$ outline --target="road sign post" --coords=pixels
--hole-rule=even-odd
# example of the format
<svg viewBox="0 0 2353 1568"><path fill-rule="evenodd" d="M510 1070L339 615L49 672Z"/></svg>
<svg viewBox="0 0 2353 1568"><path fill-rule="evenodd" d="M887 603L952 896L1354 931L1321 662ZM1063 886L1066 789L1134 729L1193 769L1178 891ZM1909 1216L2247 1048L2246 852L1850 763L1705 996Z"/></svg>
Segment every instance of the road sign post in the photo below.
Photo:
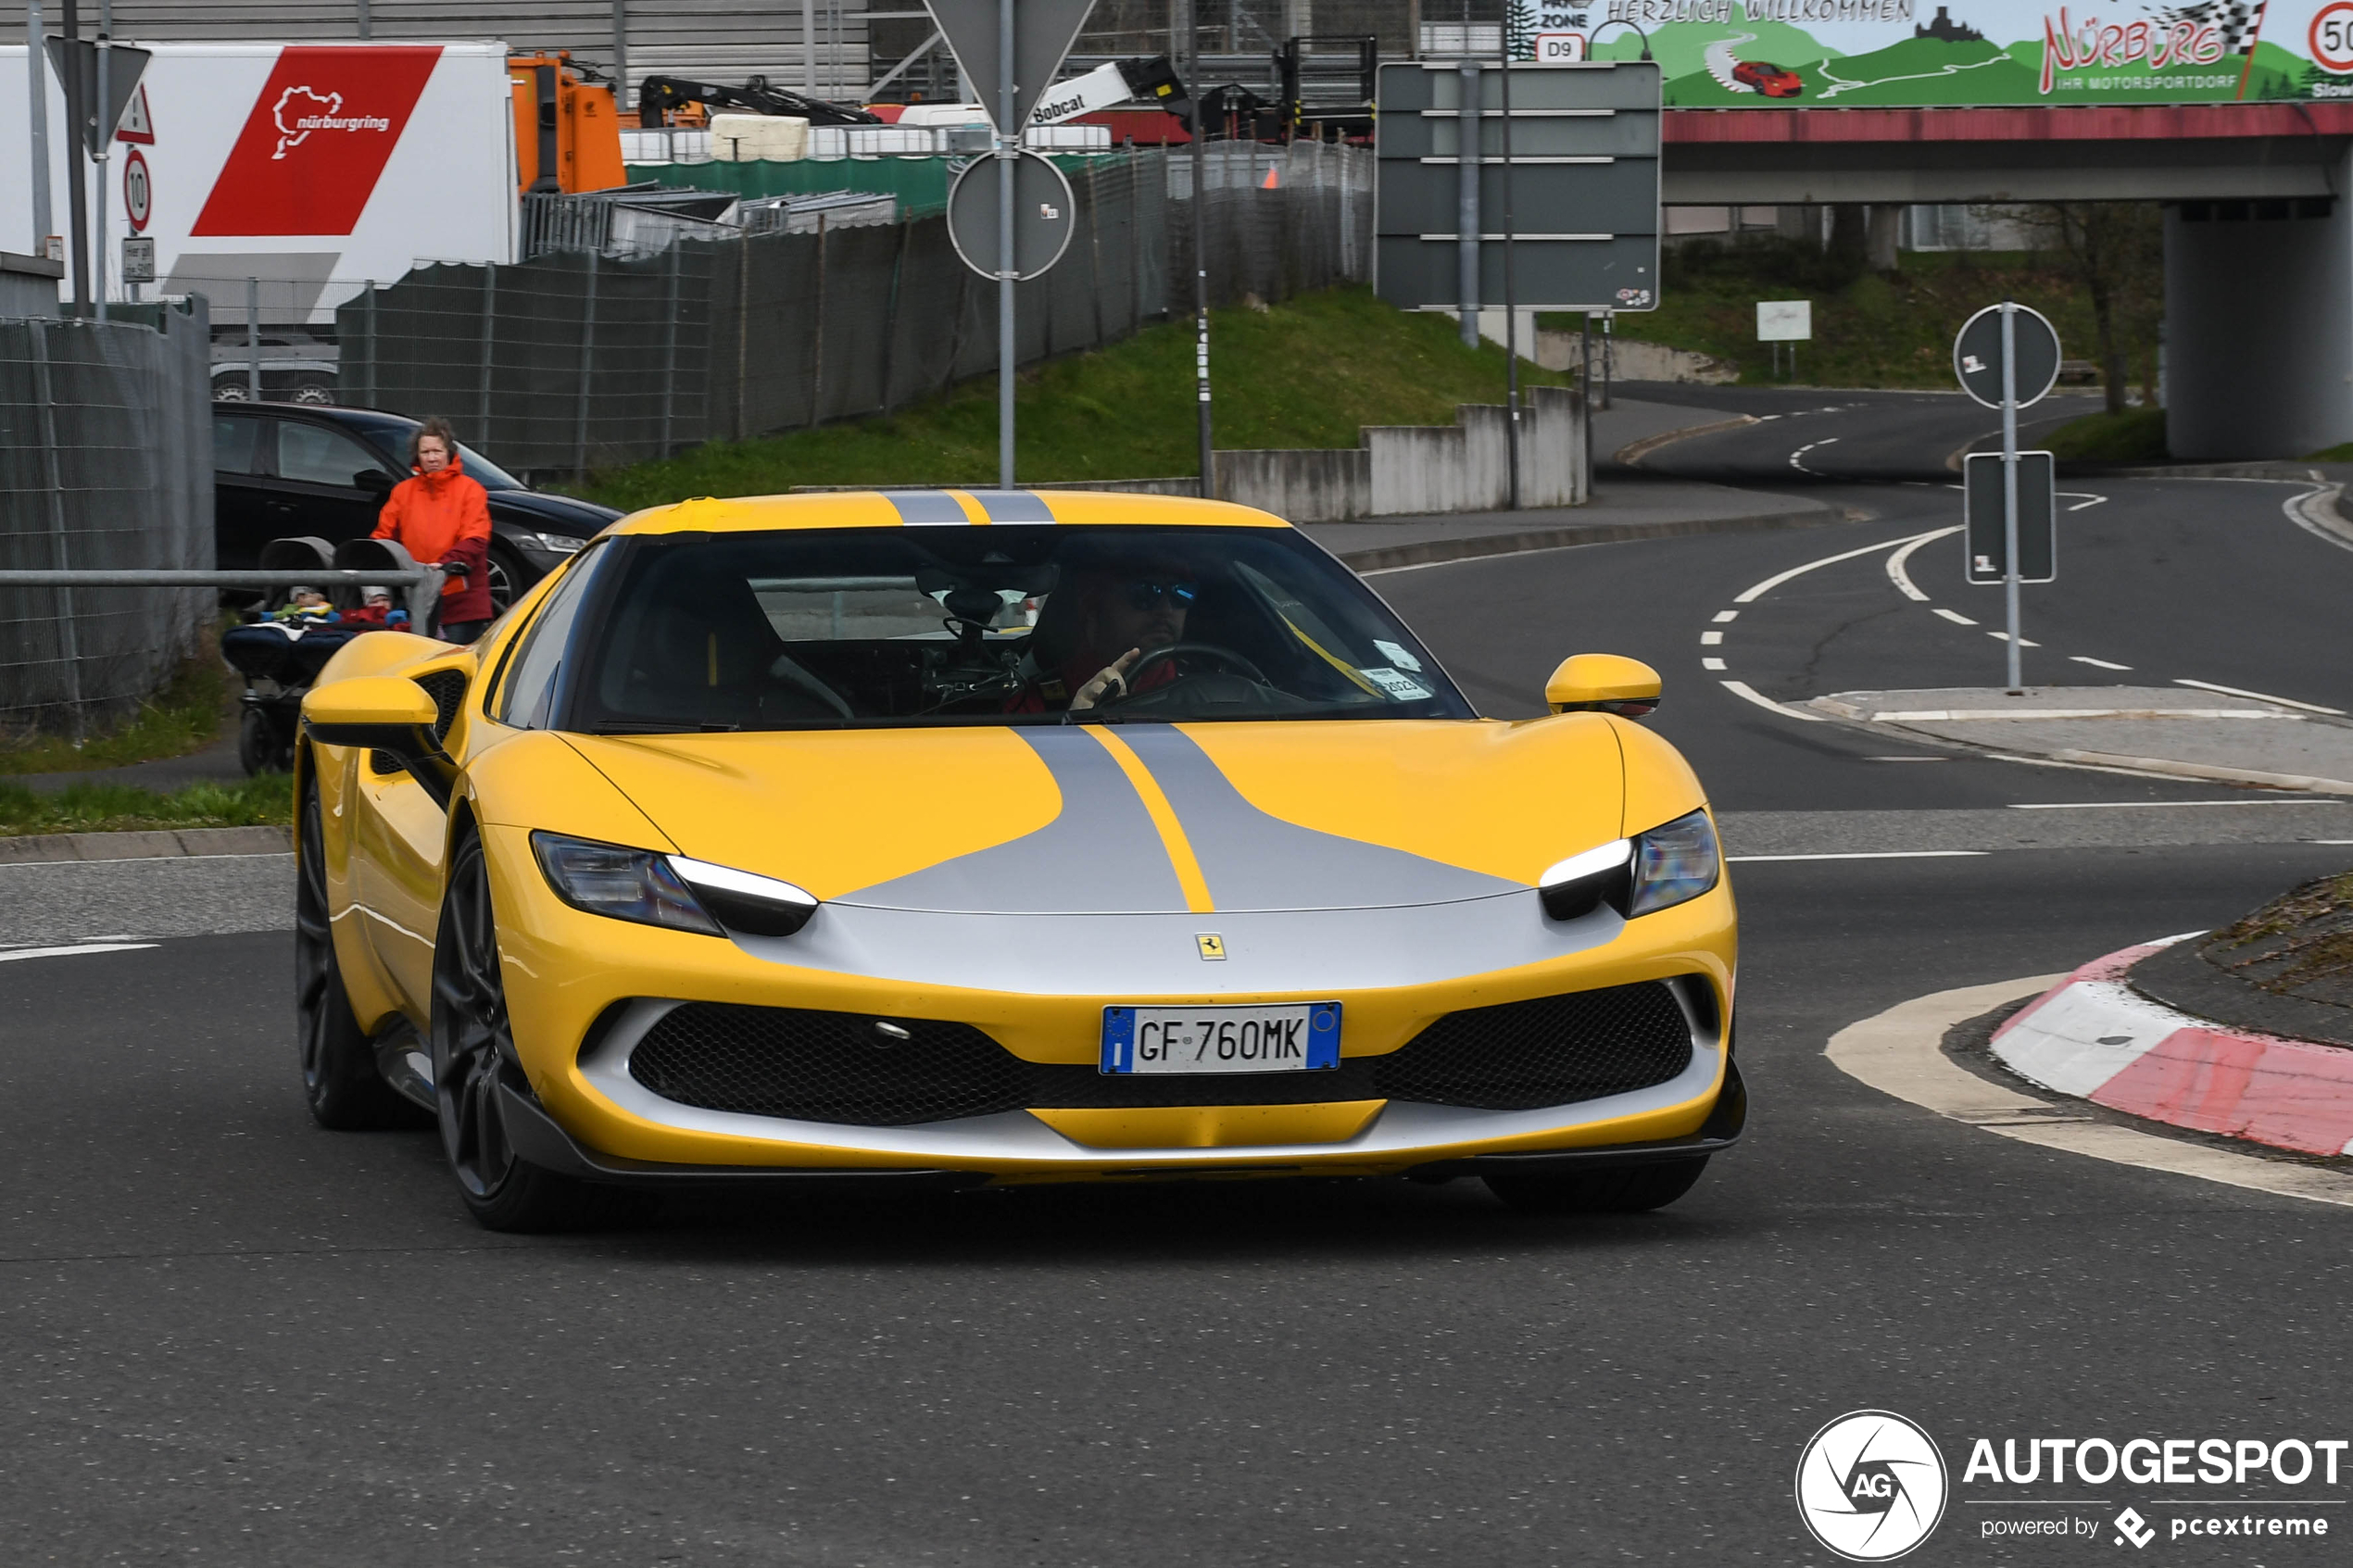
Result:
<svg viewBox="0 0 2353 1568"><path fill-rule="evenodd" d="M967 265L998 282L1000 433L999 488L1011 489L1015 483L1016 282L1021 280L1019 227L1031 217L1020 205L1023 130L1044 91L1057 74L1094 0L925 0L925 5L954 57L963 81L975 89L994 131L990 161L994 170L996 222L993 246L958 247ZM1069 210L1067 182L1062 182L1063 201L1043 206L1059 206L1065 223ZM974 265L993 255L993 266Z"/></svg>
<svg viewBox="0 0 2353 1568"><path fill-rule="evenodd" d="M1973 314L1957 335L1954 352L1956 373L1964 390L1976 401L2002 411L2003 574L2006 605L2007 688L2011 695L2022 694L2019 451L2017 442L2018 408L2040 401L2055 383L2059 362L2059 343L2055 330L2042 315L2007 300Z"/></svg>

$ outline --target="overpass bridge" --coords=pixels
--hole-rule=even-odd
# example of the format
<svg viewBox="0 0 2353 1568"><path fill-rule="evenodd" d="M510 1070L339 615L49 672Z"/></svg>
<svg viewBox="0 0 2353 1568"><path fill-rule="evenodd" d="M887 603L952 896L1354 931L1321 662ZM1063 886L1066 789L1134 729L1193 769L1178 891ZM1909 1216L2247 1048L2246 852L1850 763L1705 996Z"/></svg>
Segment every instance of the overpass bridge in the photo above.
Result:
<svg viewBox="0 0 2353 1568"><path fill-rule="evenodd" d="M1661 194L1668 205L1952 204L2120 200L2164 202L2168 437L2177 458L2292 458L2353 440L2353 101L2049 107L1668 109L1665 115Z"/></svg>

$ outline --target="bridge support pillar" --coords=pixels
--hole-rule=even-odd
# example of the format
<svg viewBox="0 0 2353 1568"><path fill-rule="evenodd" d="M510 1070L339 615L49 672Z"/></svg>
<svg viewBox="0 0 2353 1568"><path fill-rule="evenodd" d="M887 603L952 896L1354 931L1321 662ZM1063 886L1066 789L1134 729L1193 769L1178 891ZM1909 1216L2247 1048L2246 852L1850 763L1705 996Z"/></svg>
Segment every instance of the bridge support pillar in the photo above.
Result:
<svg viewBox="0 0 2353 1568"><path fill-rule="evenodd" d="M2176 460L2293 459L2353 439L2353 203L2339 197L2182 203L2167 207L2164 219L2167 426L2169 450ZM2345 191L2343 164L2335 186Z"/></svg>

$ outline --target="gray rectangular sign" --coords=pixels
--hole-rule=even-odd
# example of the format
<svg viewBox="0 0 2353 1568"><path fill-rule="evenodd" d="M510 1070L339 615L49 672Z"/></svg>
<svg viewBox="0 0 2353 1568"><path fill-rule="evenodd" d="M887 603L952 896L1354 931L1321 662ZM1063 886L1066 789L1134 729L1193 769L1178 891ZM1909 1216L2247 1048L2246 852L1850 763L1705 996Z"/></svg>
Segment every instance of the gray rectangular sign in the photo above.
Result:
<svg viewBox="0 0 2353 1568"><path fill-rule="evenodd" d="M1653 62L1617 62L1539 67L1522 62L1511 69L1511 222L1517 303L1524 308L1553 310L1647 310L1658 304L1660 69ZM1478 140L1466 146L1460 61L1429 60L1381 66L1377 124L1376 288L1382 298L1405 308L1459 308L1462 159L1478 159L1478 305L1499 307L1504 300L1504 185L1502 67L1483 61L1477 78Z"/></svg>
<svg viewBox="0 0 2353 1568"><path fill-rule="evenodd" d="M2006 501L2002 455L1995 453L1971 453L1964 459L1967 555L1967 581L1973 585L1998 584L2005 581L2007 570ZM2048 451L2020 451L2018 463L2020 580L2024 583L2055 582L2056 515L2055 463Z"/></svg>

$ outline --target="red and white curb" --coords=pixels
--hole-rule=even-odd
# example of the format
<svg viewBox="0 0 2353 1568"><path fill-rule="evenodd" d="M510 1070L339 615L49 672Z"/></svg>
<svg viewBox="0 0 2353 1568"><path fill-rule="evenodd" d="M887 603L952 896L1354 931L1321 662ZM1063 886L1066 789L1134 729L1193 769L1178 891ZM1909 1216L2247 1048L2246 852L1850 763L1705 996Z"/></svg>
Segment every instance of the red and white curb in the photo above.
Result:
<svg viewBox="0 0 2353 1568"><path fill-rule="evenodd" d="M2020 1075L2047 1089L2143 1118L2308 1154L2333 1155L2353 1152L2353 1048L2222 1027L2141 997L2120 978L2132 964L2183 936L2130 947L2083 965L2006 1022L1991 1043L1994 1056Z"/></svg>

